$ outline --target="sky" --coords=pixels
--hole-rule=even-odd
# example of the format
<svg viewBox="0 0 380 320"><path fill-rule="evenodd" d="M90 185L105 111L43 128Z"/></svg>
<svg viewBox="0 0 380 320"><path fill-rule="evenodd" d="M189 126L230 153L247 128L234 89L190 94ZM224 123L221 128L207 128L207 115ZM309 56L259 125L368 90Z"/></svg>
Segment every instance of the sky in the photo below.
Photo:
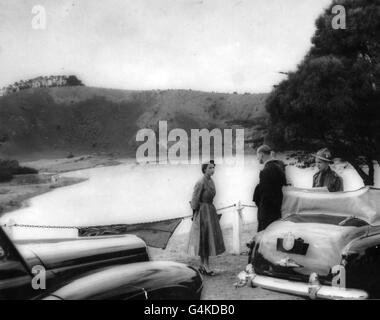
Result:
<svg viewBox="0 0 380 320"><path fill-rule="evenodd" d="M315 30L315 20L332 1L326 0L111 0L104 1L83 0L0 0L0 88L22 79L28 79L42 75L75 74L88 86L138 90L163 89L187 89L223 92L268 92L285 77L280 71L293 71L311 46L311 38ZM37 5L42 5L46 13L46 28L36 30L32 24L37 14L31 10Z"/></svg>

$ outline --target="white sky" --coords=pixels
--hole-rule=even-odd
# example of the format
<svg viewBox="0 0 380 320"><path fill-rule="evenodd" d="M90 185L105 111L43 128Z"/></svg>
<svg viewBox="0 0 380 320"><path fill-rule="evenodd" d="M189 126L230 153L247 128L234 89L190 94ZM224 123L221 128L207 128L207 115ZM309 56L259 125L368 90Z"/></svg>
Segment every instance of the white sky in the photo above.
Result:
<svg viewBox="0 0 380 320"><path fill-rule="evenodd" d="M284 77L278 71L294 70L311 45L310 40L315 30L315 20L331 2L331 0L111 0L104 1L83 0L0 0L0 87L22 79L28 79L39 75L62 74L76 74L89 86L129 89L164 89L177 88L210 91L267 92ZM47 28L43 30L33 30L31 23L33 17L32 9L37 4L44 5L47 13Z"/></svg>

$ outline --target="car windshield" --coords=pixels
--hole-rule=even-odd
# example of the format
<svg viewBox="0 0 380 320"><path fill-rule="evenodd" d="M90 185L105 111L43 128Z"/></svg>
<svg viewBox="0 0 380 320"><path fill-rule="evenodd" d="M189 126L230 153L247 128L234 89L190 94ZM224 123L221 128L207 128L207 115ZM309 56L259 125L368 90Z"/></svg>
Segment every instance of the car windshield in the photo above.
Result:
<svg viewBox="0 0 380 320"><path fill-rule="evenodd" d="M368 223L363 220L356 217L350 216L342 216L323 214L293 214L283 219L283 220L292 222L297 223L312 223L329 224L343 226L353 226L358 227L368 225Z"/></svg>

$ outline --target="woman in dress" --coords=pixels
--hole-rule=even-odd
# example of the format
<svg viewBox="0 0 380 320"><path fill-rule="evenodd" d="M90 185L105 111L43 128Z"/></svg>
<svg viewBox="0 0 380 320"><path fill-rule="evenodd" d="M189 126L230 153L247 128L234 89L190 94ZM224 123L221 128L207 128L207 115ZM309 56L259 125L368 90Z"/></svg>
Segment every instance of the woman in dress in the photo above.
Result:
<svg viewBox="0 0 380 320"><path fill-rule="evenodd" d="M216 273L210 269L209 262L209 256L215 256L223 253L225 249L222 232L220 226L218 217L213 202L216 192L214 183L211 177L214 173L215 165L213 161L202 165L202 170L203 176L195 185L191 202L191 206L193 210L193 221L190 234L188 250L189 254L200 256L200 265L199 270L202 274L209 275L213 275Z"/></svg>

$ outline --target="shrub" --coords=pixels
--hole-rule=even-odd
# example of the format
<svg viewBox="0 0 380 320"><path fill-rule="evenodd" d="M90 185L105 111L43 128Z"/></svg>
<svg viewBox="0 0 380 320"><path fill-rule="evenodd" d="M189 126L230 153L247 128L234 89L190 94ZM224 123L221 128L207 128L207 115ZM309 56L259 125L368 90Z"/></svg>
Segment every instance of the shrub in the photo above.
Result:
<svg viewBox="0 0 380 320"><path fill-rule="evenodd" d="M74 75L70 75L67 79L67 85L70 86L83 86L83 83Z"/></svg>
<svg viewBox="0 0 380 320"><path fill-rule="evenodd" d="M9 135L5 133L1 134L0 135L0 142L6 143L5 142L9 141Z"/></svg>
<svg viewBox="0 0 380 320"><path fill-rule="evenodd" d="M0 167L7 168L11 169L11 170L15 169L19 167L19 162L16 160L1 160L0 158Z"/></svg>
<svg viewBox="0 0 380 320"><path fill-rule="evenodd" d="M0 172L1 178L0 176L0 181L9 181L11 180L13 175L26 174L37 174L38 172L36 169L28 167L24 167L20 166L18 161L16 160L1 160L0 158Z"/></svg>
<svg viewBox="0 0 380 320"><path fill-rule="evenodd" d="M10 168L0 167L0 182L7 182L12 180L13 176Z"/></svg>
<svg viewBox="0 0 380 320"><path fill-rule="evenodd" d="M17 168L12 170L12 174L16 175L21 174L38 174L38 170L37 170L33 168L27 167L19 167Z"/></svg>

